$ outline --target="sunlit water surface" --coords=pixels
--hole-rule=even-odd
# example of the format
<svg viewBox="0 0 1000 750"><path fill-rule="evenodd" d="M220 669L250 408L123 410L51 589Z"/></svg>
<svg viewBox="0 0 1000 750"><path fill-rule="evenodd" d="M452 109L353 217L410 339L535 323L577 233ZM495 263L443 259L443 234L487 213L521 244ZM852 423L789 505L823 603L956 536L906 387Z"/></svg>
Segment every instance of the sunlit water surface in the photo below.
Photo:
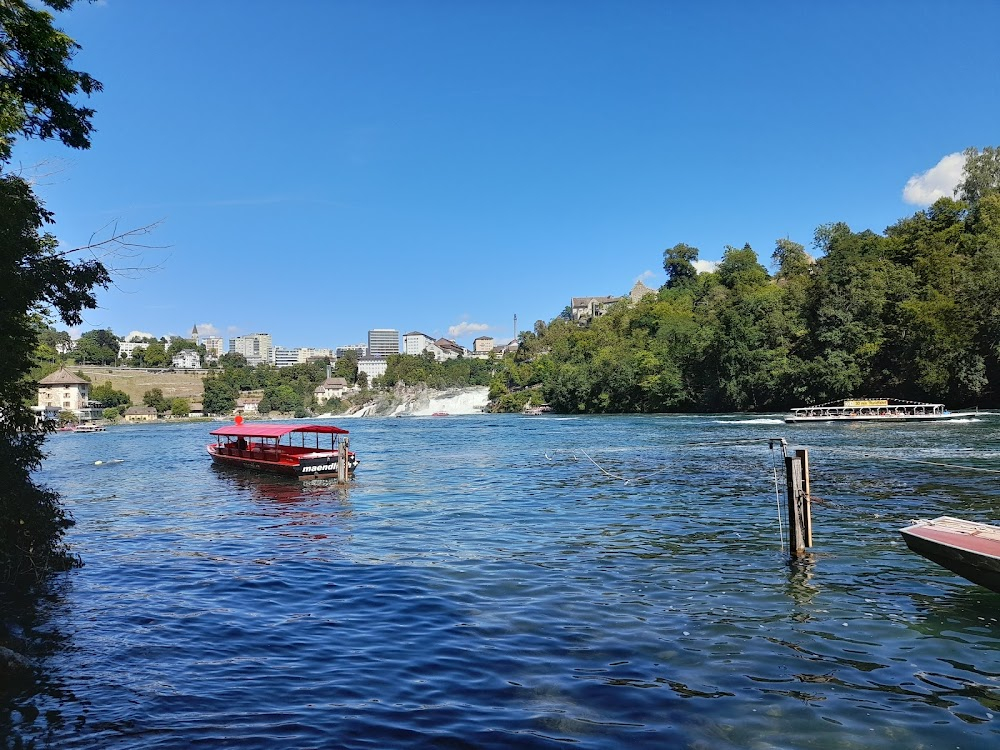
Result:
<svg viewBox="0 0 1000 750"><path fill-rule="evenodd" d="M494 747L803 748L1000 748L1000 598L908 552L897 531L911 519L946 514L999 522L997 473L957 470L936 463L1000 470L999 416L956 424L787 426L774 418L691 416L577 418L482 416L359 420L347 424L362 464L351 486L291 482L214 468L204 449L210 424L116 427L105 433L53 435L41 479L62 494L77 523L68 538L86 565L60 578L40 602L6 602L4 641L31 655L32 669L0 688L0 732L9 747L486 748ZM782 549L773 471L781 455L766 440L778 436L811 450L815 547L808 563L789 566Z"/></svg>

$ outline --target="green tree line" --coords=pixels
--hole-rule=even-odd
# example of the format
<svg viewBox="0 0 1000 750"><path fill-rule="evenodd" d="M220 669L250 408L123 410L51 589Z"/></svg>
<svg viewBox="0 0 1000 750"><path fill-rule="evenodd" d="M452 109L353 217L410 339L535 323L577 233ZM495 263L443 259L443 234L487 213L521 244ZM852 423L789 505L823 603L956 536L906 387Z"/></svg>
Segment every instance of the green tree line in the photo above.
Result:
<svg viewBox="0 0 1000 750"><path fill-rule="evenodd" d="M878 233L834 222L817 228L813 241L815 260L800 243L778 239L771 255L772 274L750 246L728 247L713 273L695 273L698 249L681 243L663 252L667 281L659 291L634 304L620 300L605 314L582 326L561 316L521 335L519 352L499 369L492 394L498 400L534 387L557 411L591 413L769 411L852 396L883 396L948 403L951 407L1000 404L1000 149L967 149L965 178L955 199L944 198Z"/></svg>

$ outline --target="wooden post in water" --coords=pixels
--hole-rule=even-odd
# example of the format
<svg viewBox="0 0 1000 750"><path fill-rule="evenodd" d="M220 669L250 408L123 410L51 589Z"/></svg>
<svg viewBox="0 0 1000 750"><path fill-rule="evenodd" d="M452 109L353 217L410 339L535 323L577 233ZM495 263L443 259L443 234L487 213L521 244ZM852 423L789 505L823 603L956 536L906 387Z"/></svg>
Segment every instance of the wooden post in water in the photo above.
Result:
<svg viewBox="0 0 1000 750"><path fill-rule="evenodd" d="M808 453L807 449L797 449L796 456L800 458L802 463L802 489L804 496L805 547L813 547L811 520L811 502L810 479Z"/></svg>
<svg viewBox="0 0 1000 750"><path fill-rule="evenodd" d="M345 437L341 441L338 451L337 480L339 484L345 484L348 482L349 444L349 439Z"/></svg>
<svg viewBox="0 0 1000 750"><path fill-rule="evenodd" d="M808 468L808 455L806 449L800 449L792 456L786 456L786 492L788 507L789 541L789 555L794 558L803 557L806 547L812 547Z"/></svg>

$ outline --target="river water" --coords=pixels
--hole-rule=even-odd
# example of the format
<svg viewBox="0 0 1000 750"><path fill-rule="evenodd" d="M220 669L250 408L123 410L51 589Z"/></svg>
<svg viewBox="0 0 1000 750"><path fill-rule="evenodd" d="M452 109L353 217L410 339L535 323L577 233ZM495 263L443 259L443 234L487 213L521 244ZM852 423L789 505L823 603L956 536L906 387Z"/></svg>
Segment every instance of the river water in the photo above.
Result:
<svg viewBox="0 0 1000 750"><path fill-rule="evenodd" d="M479 416L356 420L346 425L362 463L351 486L286 482L213 467L204 451L210 424L115 427L105 433L53 435L40 479L61 493L77 521L68 538L86 565L57 579L48 594L35 602L4 602L4 616L15 624L0 641L29 654L33 666L0 686L0 732L8 747L215 748L1000 748L1000 598L907 551L897 531L911 519L947 515L998 522L997 474L937 464L1000 470L997 416L951 424L786 426L777 419L724 416L582 417ZM789 566L782 550L773 469L777 458L766 439L781 436L811 450L814 547L807 562Z"/></svg>

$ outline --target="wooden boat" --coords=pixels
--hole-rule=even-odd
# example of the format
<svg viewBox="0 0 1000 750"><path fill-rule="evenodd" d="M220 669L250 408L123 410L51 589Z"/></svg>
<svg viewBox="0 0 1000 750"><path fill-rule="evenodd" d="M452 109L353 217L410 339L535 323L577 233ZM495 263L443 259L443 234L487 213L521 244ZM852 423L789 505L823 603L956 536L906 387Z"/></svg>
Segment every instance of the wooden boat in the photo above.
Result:
<svg viewBox="0 0 1000 750"><path fill-rule="evenodd" d="M1000 527L945 516L930 520L918 521L900 531L907 545L911 550L969 580L1000 594Z"/></svg>
<svg viewBox="0 0 1000 750"><path fill-rule="evenodd" d="M347 473L352 476L359 462L355 453L347 450L347 441L340 439L349 431L330 425L309 425L238 422L212 431L209 434L216 436L216 442L205 447L217 464L291 476L301 479L323 478L338 475L338 464L343 453L347 458Z"/></svg>
<svg viewBox="0 0 1000 750"><path fill-rule="evenodd" d="M947 410L943 404L916 402L887 398L876 399L846 399L810 406L793 408L785 418L786 423L834 422L845 421L881 422L938 421L975 416L975 413L954 413Z"/></svg>

